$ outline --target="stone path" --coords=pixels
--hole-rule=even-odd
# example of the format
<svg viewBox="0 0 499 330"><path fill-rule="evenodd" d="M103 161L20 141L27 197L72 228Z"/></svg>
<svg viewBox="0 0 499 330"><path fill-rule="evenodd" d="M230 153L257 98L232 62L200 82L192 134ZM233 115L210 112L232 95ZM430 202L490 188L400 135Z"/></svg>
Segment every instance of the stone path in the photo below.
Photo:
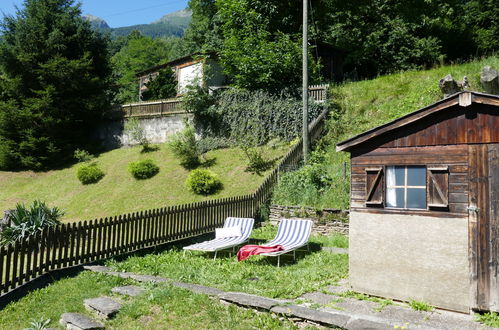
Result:
<svg viewBox="0 0 499 330"><path fill-rule="evenodd" d="M87 316L77 313L64 313L61 317L60 324L70 330L77 330L84 329L82 330L101 329L105 329L103 324L92 319Z"/></svg>
<svg viewBox="0 0 499 330"><path fill-rule="evenodd" d="M124 278L131 278L139 282L167 282L173 286L186 289L196 293L206 294L217 298L222 302L232 304L285 316L293 320L298 320L316 325L321 325L352 329L451 329L490 329L474 321L472 315L467 315L439 310L431 312L418 312L411 309L406 305L401 303L395 303L391 305L385 305L375 302L344 297L349 288L347 282L343 279L337 286L328 286L321 292L308 293L295 300L280 300L239 292L227 292L214 288L193 284L177 282L167 278L123 272L114 272L109 268L101 266L84 266L86 270L103 273ZM142 290L136 286L132 291L126 287L118 287L111 291L129 295L129 292L136 292Z"/></svg>
<svg viewBox="0 0 499 330"><path fill-rule="evenodd" d="M114 317L122 307L121 303L110 297L103 296L101 297L85 299L83 303L86 309L98 318L102 320L106 320ZM61 317L60 324L68 330L86 330L103 329L105 328L104 324L86 315L75 313L64 313ZM110 292L117 294L126 296L135 297L145 292L145 289L138 286L130 285L112 288ZM138 281L147 282L160 282L155 276L142 276L142 275L119 273L128 278L133 278ZM106 272L107 274L116 276L117 272L110 272L110 269L102 266L93 266L88 269L100 272Z"/></svg>
<svg viewBox="0 0 499 330"><path fill-rule="evenodd" d="M121 304L112 299L108 297L97 297L99 298L85 299L84 304L87 309L91 311L96 313L99 317L105 319L109 319L115 316L121 308Z"/></svg>

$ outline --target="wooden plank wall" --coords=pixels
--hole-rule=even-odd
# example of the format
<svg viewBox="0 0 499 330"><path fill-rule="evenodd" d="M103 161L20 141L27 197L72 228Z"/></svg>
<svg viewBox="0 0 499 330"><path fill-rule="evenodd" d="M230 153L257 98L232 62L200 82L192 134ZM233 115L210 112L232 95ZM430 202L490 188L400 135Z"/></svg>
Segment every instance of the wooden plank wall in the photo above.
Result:
<svg viewBox="0 0 499 330"><path fill-rule="evenodd" d="M434 166L449 166L449 209L444 211L433 210L421 211L430 214L440 214L451 213L454 215L467 215L468 197L468 150L466 145L457 145L455 146L440 146L415 148L411 147L401 148L381 148L365 152L357 152L357 154L352 154L351 163L351 206L352 210L371 210L374 212L380 212L380 207L368 208L365 203L366 193L366 169L378 166L380 167L388 165L424 165L429 167ZM401 212L394 210L390 210L390 212Z"/></svg>
<svg viewBox="0 0 499 330"><path fill-rule="evenodd" d="M450 145L459 144L482 143L499 143L499 118L497 111L493 112L490 106L479 104L473 104L472 106L464 108L457 106L452 107L436 114L426 119L422 122L390 132L390 136L384 137L380 147L385 148L392 148L416 146Z"/></svg>
<svg viewBox="0 0 499 330"><path fill-rule="evenodd" d="M489 192L490 210L489 239L491 256L489 265L490 281L490 286L491 290L490 295L490 309L499 312L499 144L488 145L489 181Z"/></svg>

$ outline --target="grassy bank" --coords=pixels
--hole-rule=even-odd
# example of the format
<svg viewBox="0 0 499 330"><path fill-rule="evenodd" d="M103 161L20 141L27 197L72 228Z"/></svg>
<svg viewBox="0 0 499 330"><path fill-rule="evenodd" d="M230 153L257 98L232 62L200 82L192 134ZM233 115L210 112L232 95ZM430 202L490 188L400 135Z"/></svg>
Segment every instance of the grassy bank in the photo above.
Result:
<svg viewBox="0 0 499 330"><path fill-rule="evenodd" d="M36 198L45 201L51 206L57 206L66 212L64 221L86 220L184 203L190 203L209 199L242 195L254 192L264 179L265 173L261 176L245 172L247 161L242 151L234 148L209 151L206 156L213 164L208 168L219 176L223 184L223 189L210 197L196 195L188 190L184 184L189 172L182 167L166 146L162 145L159 151L148 153L140 153L140 147L117 149L101 154L96 160L106 174L103 179L96 184L82 185L76 177L77 165L62 169L45 172L0 172L0 212L14 207L16 203L29 203ZM127 170L128 162L151 158L160 168L160 172L149 180L135 180ZM270 158L279 157L285 154L290 146L286 145L274 149L266 148L265 154Z"/></svg>
<svg viewBox="0 0 499 330"><path fill-rule="evenodd" d="M443 98L438 86L438 81L449 73L457 80L461 80L467 75L470 85L470 90L477 91L483 91L479 81L482 68L488 65L499 69L499 57L495 56L467 63L448 65L428 70L414 71L407 71L385 76L370 80L346 83L331 87L330 94L331 117L328 123L328 135L324 137L311 157L309 165L296 172L283 177L275 195L274 202L280 204L310 206L320 208L328 207L345 209L349 207L349 178L343 175L346 162L348 169L349 154L345 152L336 153L335 148L337 143L346 139L429 105Z"/></svg>

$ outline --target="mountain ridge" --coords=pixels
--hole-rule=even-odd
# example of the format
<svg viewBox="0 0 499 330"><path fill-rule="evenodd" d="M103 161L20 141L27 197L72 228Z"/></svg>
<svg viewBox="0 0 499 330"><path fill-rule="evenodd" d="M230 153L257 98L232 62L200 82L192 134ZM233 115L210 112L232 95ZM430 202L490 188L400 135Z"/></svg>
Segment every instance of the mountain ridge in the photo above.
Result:
<svg viewBox="0 0 499 330"><path fill-rule="evenodd" d="M139 24L114 28L111 28L105 20L91 14L86 14L82 16L83 18L91 23L92 27L103 32L110 32L113 37L126 36L133 31L137 30L146 36L154 38L163 37L168 37L172 36L177 37L182 37L190 22L191 21L192 13L189 9L183 9L165 15L160 18L159 19L148 24Z"/></svg>

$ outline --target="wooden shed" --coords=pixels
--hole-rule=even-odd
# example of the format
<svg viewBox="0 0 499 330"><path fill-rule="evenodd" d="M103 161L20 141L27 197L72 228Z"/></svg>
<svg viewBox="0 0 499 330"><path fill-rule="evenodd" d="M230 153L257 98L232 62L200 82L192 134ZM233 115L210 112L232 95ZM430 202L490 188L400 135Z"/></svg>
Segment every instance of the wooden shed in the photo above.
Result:
<svg viewBox="0 0 499 330"><path fill-rule="evenodd" d="M351 155L350 270L350 282L354 290L368 294L402 300L421 300L441 308L465 312L472 310L499 311L499 96L474 92L462 92L337 144L337 151L348 151Z"/></svg>

